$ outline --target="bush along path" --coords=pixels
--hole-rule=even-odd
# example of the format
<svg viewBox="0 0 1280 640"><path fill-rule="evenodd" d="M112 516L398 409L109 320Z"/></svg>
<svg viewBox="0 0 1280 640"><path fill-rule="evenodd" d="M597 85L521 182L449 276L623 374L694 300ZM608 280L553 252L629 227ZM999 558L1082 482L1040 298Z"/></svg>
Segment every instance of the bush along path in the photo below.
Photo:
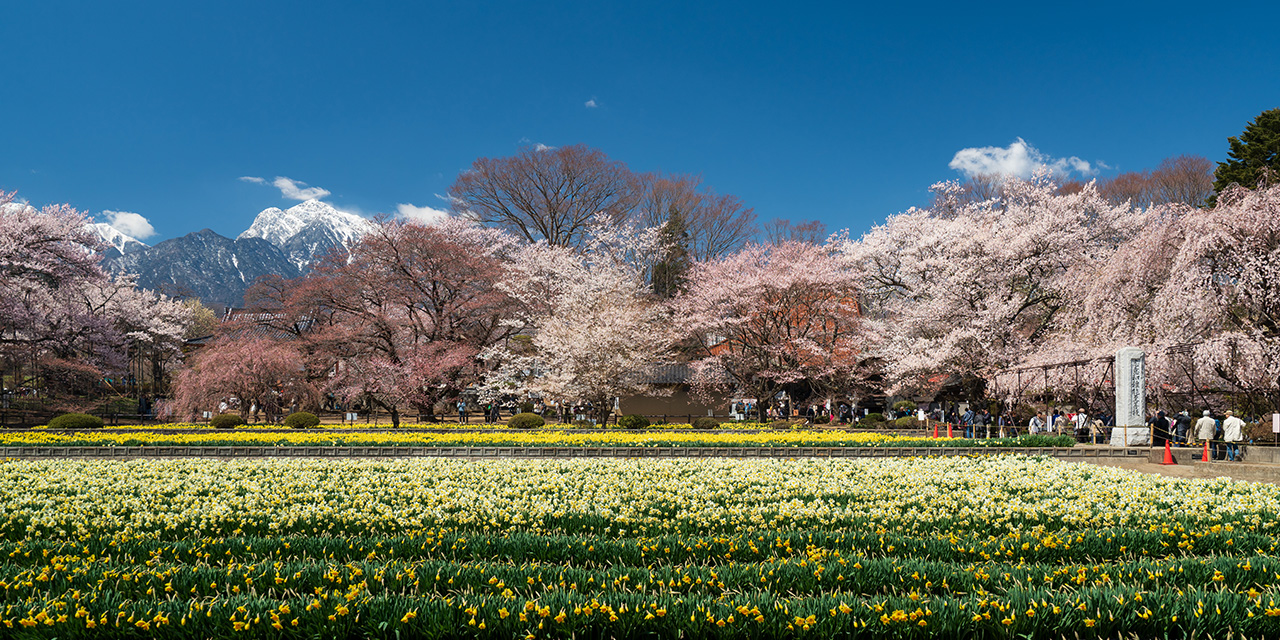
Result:
<svg viewBox="0 0 1280 640"><path fill-rule="evenodd" d="M602 447L887 447L906 448L951 447L1033 448L1074 446L1075 440L1067 436L1026 435L1015 438L972 439L958 438L925 438L877 433L862 433L835 431L701 432L629 432L625 431L569 432L556 430L467 432L343 432L330 430L310 431L227 431L188 433L112 430L63 432L44 430L17 432L0 432L0 447L183 446L350 447Z"/></svg>

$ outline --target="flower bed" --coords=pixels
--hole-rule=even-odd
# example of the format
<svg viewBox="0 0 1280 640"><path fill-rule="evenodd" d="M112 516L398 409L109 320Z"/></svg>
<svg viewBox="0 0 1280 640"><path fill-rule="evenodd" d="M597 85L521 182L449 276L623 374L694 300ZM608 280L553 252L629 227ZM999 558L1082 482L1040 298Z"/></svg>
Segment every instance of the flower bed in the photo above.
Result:
<svg viewBox="0 0 1280 640"><path fill-rule="evenodd" d="M1225 481L1187 481L1035 458L1003 456L995 458L762 461L447 461L7 461L0 466L0 635L71 638L96 636L241 638L320 637L689 637L1031 637L1275 637L1280 634L1276 557L1279 487Z"/></svg>
<svg viewBox="0 0 1280 640"><path fill-rule="evenodd" d="M709 432L618 431L572 432L549 429L527 431L441 432L411 431L277 431L233 430L193 433L167 433L151 431L102 430L71 432L33 431L0 433L0 446L14 447L33 446L308 446L503 447L913 447L1030 447L1073 446L1074 440L1068 437L1026 436L1000 439L926 438L879 433L830 431Z"/></svg>

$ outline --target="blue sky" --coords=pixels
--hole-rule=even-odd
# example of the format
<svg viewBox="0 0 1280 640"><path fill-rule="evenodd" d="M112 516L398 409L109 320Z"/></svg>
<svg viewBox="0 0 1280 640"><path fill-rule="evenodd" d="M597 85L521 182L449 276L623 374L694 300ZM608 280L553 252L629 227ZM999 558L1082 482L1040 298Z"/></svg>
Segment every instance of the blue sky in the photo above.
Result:
<svg viewBox="0 0 1280 640"><path fill-rule="evenodd" d="M696 173L719 192L738 195L763 218L820 219L830 228L862 232L888 215L927 202L929 184L962 175L948 166L959 150L1027 143L1047 162L1075 157L1103 175L1153 166L1166 157L1187 152L1222 161L1229 137L1261 111L1280 106L1280 4L1052 3L995 4L759 3L741 1L612 3L7 2L0 69L7 95L0 105L0 187L38 205L65 201L99 218L103 211L137 212L155 227L150 243L207 227L233 237L263 208L295 203L270 184L278 175L330 192L328 203L361 213L394 212L399 204L436 207L458 173L478 157L511 155L524 144L590 144L636 170ZM243 176L264 177L268 185L239 180Z"/></svg>

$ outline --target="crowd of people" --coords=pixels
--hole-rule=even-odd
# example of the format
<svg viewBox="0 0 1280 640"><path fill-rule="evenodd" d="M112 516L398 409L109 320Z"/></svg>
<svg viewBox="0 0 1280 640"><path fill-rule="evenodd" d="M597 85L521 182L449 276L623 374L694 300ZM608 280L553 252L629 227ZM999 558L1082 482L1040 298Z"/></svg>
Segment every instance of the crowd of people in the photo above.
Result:
<svg viewBox="0 0 1280 640"><path fill-rule="evenodd" d="M293 400L287 405L288 413L284 413L285 405L282 397L277 393L272 393L262 400L257 399L249 401L247 409L243 414L247 421L256 424L261 420L264 424L278 424L287 415L298 412L299 408L297 400ZM217 407L217 415L232 412L240 412L244 404L240 398L234 397L221 399Z"/></svg>
<svg viewBox="0 0 1280 640"><path fill-rule="evenodd" d="M457 416L459 424L470 424L473 414L481 416L485 424L497 424L503 421L504 416L509 417L524 410L538 415L549 421L557 421L564 424L570 424L574 422L595 422L597 413L593 402L578 402L574 403L537 399L530 403L519 404L513 400L481 402L471 402L464 398L456 401Z"/></svg>
<svg viewBox="0 0 1280 640"><path fill-rule="evenodd" d="M1197 420L1184 410L1170 417L1163 411L1157 411L1146 423L1150 430L1152 446L1163 446L1167 441L1171 446L1182 447L1207 445L1214 459L1233 461L1241 459L1240 444L1248 439L1245 433L1246 421L1231 410L1217 417L1206 409ZM1025 422L1025 433L1033 435L1070 435L1082 443L1104 444L1110 441L1111 431L1115 426L1114 416L1104 411L1092 416L1085 407L1071 411L1055 409L1051 412L1039 411ZM946 411L940 409L928 412L925 417L940 422L958 425L966 438L1003 437L1015 437L1022 434L1018 422L1003 415L993 415L989 409L969 408L962 412L957 409Z"/></svg>
<svg viewBox="0 0 1280 640"><path fill-rule="evenodd" d="M1231 462L1240 459L1239 444L1247 439L1244 433L1246 422L1233 411L1226 411L1222 418L1214 417L1211 411L1205 409L1199 418L1194 421L1189 412L1184 410L1170 418L1164 411L1160 411L1148 421L1152 436L1153 446L1163 446L1166 442L1175 447L1198 446L1203 443L1208 446L1214 459L1225 459Z"/></svg>

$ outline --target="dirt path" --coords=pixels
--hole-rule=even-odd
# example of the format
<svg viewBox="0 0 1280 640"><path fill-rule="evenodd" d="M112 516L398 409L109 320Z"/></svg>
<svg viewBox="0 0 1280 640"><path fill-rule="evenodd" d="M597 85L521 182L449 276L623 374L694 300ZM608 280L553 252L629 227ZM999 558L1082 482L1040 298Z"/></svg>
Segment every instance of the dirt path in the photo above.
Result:
<svg viewBox="0 0 1280 640"><path fill-rule="evenodd" d="M1280 465L1255 463L1201 462L1190 464L1164 465L1138 460L1114 458L1096 458L1084 459L1064 459L1064 462L1090 464L1122 468L1147 473L1179 478L1200 478L1205 479L1221 477L1227 477L1238 480L1280 485Z"/></svg>

